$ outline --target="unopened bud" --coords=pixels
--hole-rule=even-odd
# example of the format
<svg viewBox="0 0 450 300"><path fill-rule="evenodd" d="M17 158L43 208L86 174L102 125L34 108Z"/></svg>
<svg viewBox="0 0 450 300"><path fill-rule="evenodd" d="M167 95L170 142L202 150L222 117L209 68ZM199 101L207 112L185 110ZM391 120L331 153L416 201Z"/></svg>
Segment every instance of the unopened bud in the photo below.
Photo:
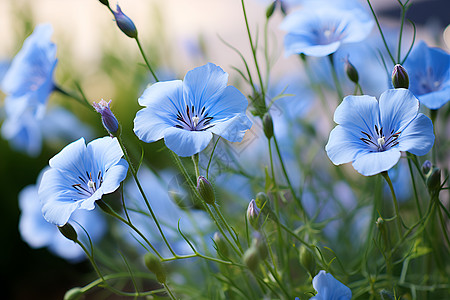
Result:
<svg viewBox="0 0 450 300"><path fill-rule="evenodd" d="M252 199L249 204L247 210L247 218L249 222L254 229L259 229L261 220L260 221L259 215L260 217L260 210L257 206L255 200Z"/></svg>
<svg viewBox="0 0 450 300"><path fill-rule="evenodd" d="M101 114L101 117L102 123L106 130L113 136L117 136L117 134L119 130L119 124L117 119L112 112L109 106L112 100L108 102L102 99L99 103L93 103L93 106L97 112Z"/></svg>
<svg viewBox="0 0 450 300"><path fill-rule="evenodd" d="M440 168L434 167L428 174L427 179L426 177L426 182L429 192L434 192L439 191L441 184L441 172Z"/></svg>
<svg viewBox="0 0 450 300"><path fill-rule="evenodd" d="M272 1L272 3L267 7L266 12L266 18L269 19L272 15L274 12L276 7L277 1Z"/></svg>
<svg viewBox="0 0 450 300"><path fill-rule="evenodd" d="M263 130L265 134L265 135L268 139L272 138L274 133L273 122L271 115L268 113L266 113L263 117L263 121L262 119L263 125Z"/></svg>
<svg viewBox="0 0 450 300"><path fill-rule="evenodd" d="M159 258L155 255L153 253L147 252L144 256L144 262L148 269L156 275L157 280L161 283L165 283L166 281L166 273L164 268Z"/></svg>
<svg viewBox="0 0 450 300"><path fill-rule="evenodd" d="M394 66L392 74L392 83L394 88L403 88L408 89L409 85L409 77L407 73L405 68L399 64L398 64Z"/></svg>
<svg viewBox="0 0 450 300"><path fill-rule="evenodd" d="M217 247L217 251L221 253L223 256L227 257L229 254L228 247L223 236L220 232L215 232L213 236L213 239Z"/></svg>
<svg viewBox="0 0 450 300"><path fill-rule="evenodd" d="M422 168L422 172L424 175L428 175L432 168L432 163L428 160L427 160L423 163Z"/></svg>
<svg viewBox="0 0 450 300"><path fill-rule="evenodd" d="M246 250L243 256L243 260L246 266L253 272L255 272L257 268L260 261L260 257L257 249L253 247L250 247L250 248Z"/></svg>
<svg viewBox="0 0 450 300"><path fill-rule="evenodd" d="M116 10L118 11L114 12L113 12L115 19L117 25L121 31L131 38L137 38L137 30L132 20L127 16L123 13L119 5L117 4Z"/></svg>
<svg viewBox="0 0 450 300"><path fill-rule="evenodd" d="M100 0L98 1L104 5L109 7L109 1L107 0Z"/></svg>
<svg viewBox="0 0 450 300"><path fill-rule="evenodd" d="M263 192L259 192L256 196L255 201L257 205L264 217L264 218L267 216L272 219L272 220L277 221L278 219L276 215L273 211L272 205L268 196L268 195Z"/></svg>
<svg viewBox="0 0 450 300"><path fill-rule="evenodd" d="M356 69L352 63L348 60L348 56L345 60L344 65L344 69L349 79L356 84L358 84L359 80L359 75Z"/></svg>
<svg viewBox="0 0 450 300"><path fill-rule="evenodd" d="M376 222L376 225L377 227L380 231L383 230L385 225L384 226L385 221L380 217L379 217Z"/></svg>
<svg viewBox="0 0 450 300"><path fill-rule="evenodd" d="M199 193L202 199L207 203L212 205L215 201L215 197L213 188L211 184L205 177L201 176L199 176L197 182L197 190Z"/></svg>
<svg viewBox="0 0 450 300"><path fill-rule="evenodd" d="M66 223L66 224L62 226L58 226L58 228L62 235L68 239L75 242L78 242L77 235L76 231L75 230L70 223Z"/></svg>
<svg viewBox="0 0 450 300"><path fill-rule="evenodd" d="M64 296L63 300L77 300L81 299L81 298L84 294L84 293L81 288L77 287L76 287L67 291Z"/></svg>
<svg viewBox="0 0 450 300"><path fill-rule="evenodd" d="M316 264L313 254L303 245L301 245L299 251L299 259L301 264L311 275L311 277L314 277Z"/></svg>

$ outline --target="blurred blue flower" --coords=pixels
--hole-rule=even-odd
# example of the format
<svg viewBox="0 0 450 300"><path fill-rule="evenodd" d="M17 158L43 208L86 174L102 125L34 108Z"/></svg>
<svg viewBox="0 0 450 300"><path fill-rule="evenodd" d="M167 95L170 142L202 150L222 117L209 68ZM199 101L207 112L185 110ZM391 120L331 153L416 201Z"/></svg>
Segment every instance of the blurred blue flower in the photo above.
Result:
<svg viewBox="0 0 450 300"><path fill-rule="evenodd" d="M343 43L352 43L362 41L369 35L374 24L374 22L366 12L359 5L341 4L339 0L337 5L330 2L319 1L304 7L288 15L281 24L281 29L287 31L284 42L286 55L297 54L302 53L309 56L315 56L319 57L328 55L334 53Z"/></svg>
<svg viewBox="0 0 450 300"><path fill-rule="evenodd" d="M38 195L38 186L43 173L47 169L44 169L37 180L38 184L26 186L19 194L19 205L21 212L19 223L19 230L22 238L30 247L35 248L47 247L54 254L71 262L77 262L83 260L85 256L84 252L78 245L64 237L59 231L57 226L47 222L43 217ZM70 220L79 223L85 228L93 242L99 241L106 231L106 223L101 214L95 213L90 213L81 210L76 212L71 216ZM81 234L82 230L79 226L74 226L82 242L84 239L85 235Z"/></svg>
<svg viewBox="0 0 450 300"><path fill-rule="evenodd" d="M95 208L95 201L101 199L104 194L108 194L114 192L125 178L128 170L128 165L126 161L122 159L123 153L117 140L110 137L105 137L94 140L86 146L84 137L68 145L49 161L50 169L44 173L39 188L39 197L41 202L43 215L48 222L61 226L67 222L73 212L78 209L91 210Z"/></svg>
<svg viewBox="0 0 450 300"><path fill-rule="evenodd" d="M42 116L45 110L47 100L54 88L53 77L53 72L57 62L56 55L56 45L50 41L53 30L50 24L37 25L35 30L25 41L22 48L11 62L11 66L6 73L1 84L1 88L7 95L5 102L5 108L8 117L21 115L27 110L31 110L36 117Z"/></svg>
<svg viewBox="0 0 450 300"><path fill-rule="evenodd" d="M317 293L314 297L310 298L310 300L350 300L352 296L351 290L346 286L334 278L331 274L327 273L322 269L313 279L313 286Z"/></svg>
<svg viewBox="0 0 450 300"><path fill-rule="evenodd" d="M401 155L400 151L408 151L416 155L425 155L432 147L434 142L433 125L429 118L418 112L419 102L409 90L403 89L391 89L382 94L378 102L376 98L365 95L361 96L347 96L335 111L334 120L338 125L331 131L326 148L327 154L333 163L337 165L353 161L353 166L361 175L370 176L390 169L397 163Z"/></svg>
<svg viewBox="0 0 450 300"><path fill-rule="evenodd" d="M244 95L232 86L227 86L228 74L219 67L211 63L202 66L194 69L186 74L184 81L178 80L162 82L158 82L147 88L139 99L139 104L146 107L138 112L134 121L134 131L140 140L149 143L164 138L166 146L180 156L190 156L199 152L206 148L215 133L232 142L241 142L246 130L250 128L252 123L245 114L248 103Z"/></svg>
<svg viewBox="0 0 450 300"><path fill-rule="evenodd" d="M444 51L438 48L429 47L422 41L417 45L416 45L407 59L404 65L408 73L410 81L409 89L418 97L419 101L429 108L435 110L440 108L450 100L450 55Z"/></svg>

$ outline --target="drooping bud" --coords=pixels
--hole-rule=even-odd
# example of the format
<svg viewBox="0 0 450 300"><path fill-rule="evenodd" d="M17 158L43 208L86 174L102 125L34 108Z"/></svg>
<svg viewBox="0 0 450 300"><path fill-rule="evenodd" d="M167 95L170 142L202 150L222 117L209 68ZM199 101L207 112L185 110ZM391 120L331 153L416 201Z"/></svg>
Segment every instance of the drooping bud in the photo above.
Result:
<svg viewBox="0 0 450 300"><path fill-rule="evenodd" d="M109 7L109 1L107 0L99 0L99 2L108 7Z"/></svg>
<svg viewBox="0 0 450 300"><path fill-rule="evenodd" d="M428 175L432 168L432 163L428 160L427 160L423 163L422 167L422 171L424 175Z"/></svg>
<svg viewBox="0 0 450 300"><path fill-rule="evenodd" d="M155 255L153 253L147 252L144 256L144 262L148 269L156 275L157 280L161 283L165 283L166 281L166 273L164 268L159 258Z"/></svg>
<svg viewBox="0 0 450 300"><path fill-rule="evenodd" d="M113 12L115 19L117 25L121 31L131 38L137 38L137 30L134 23L133 22L130 18L123 13L119 5L117 4L116 10L118 11L114 12Z"/></svg>
<svg viewBox="0 0 450 300"><path fill-rule="evenodd" d="M213 239L217 247L217 251L221 253L223 256L227 257L229 254L227 243L225 241L223 235L219 232L215 232L213 236Z"/></svg>
<svg viewBox="0 0 450 300"><path fill-rule="evenodd" d="M199 176L197 182L197 190L202 198L205 202L212 205L215 201L215 197L213 188L211 184L205 177L201 176Z"/></svg>
<svg viewBox="0 0 450 300"><path fill-rule="evenodd" d="M266 18L269 19L272 15L274 12L276 7L277 1L272 1L272 3L267 7L266 12Z"/></svg>
<svg viewBox="0 0 450 300"><path fill-rule="evenodd" d="M93 106L96 111L101 114L102 123L106 130L113 136L117 136L117 134L119 130L119 124L117 119L112 112L109 106L112 100L108 102L102 99L99 103L97 103L93 102Z"/></svg>
<svg viewBox="0 0 450 300"><path fill-rule="evenodd" d="M271 115L269 113L265 113L265 114L262 121L263 123L263 130L265 134L265 135L268 139L272 138L274 133L273 122Z"/></svg>
<svg viewBox="0 0 450 300"><path fill-rule="evenodd" d="M81 298L84 294L81 288L77 287L76 287L67 291L64 296L63 300L77 300L81 299Z"/></svg>
<svg viewBox="0 0 450 300"><path fill-rule="evenodd" d="M403 88L408 89L409 87L409 77L405 68L399 64L398 64L394 66L392 74L392 83L394 88Z"/></svg>
<svg viewBox="0 0 450 300"><path fill-rule="evenodd" d="M62 235L68 239L75 242L78 242L77 235L76 231L75 230L70 223L66 223L66 224L62 226L58 226L58 228Z"/></svg>
<svg viewBox="0 0 450 300"><path fill-rule="evenodd" d="M311 277L314 277L316 264L313 254L303 245L301 245L299 251L299 259L302 266L310 273Z"/></svg>
<svg viewBox="0 0 450 300"><path fill-rule="evenodd" d="M260 233L256 231L256 232L253 233L252 245L250 246L253 247L257 249L261 260L265 260L266 259L268 255L268 251L265 239L264 238Z"/></svg>
<svg viewBox="0 0 450 300"><path fill-rule="evenodd" d="M436 167L432 167L434 168L429 172L427 177L426 178L426 182L428 189L430 193L433 192L439 191L441 184L441 169Z"/></svg>
<svg viewBox="0 0 450 300"><path fill-rule="evenodd" d="M356 69L353 64L352 65L348 58L348 56L345 60L344 65L344 69L349 79L356 84L358 84L359 80L359 75Z"/></svg>
<svg viewBox="0 0 450 300"><path fill-rule="evenodd" d="M253 228L258 230L260 228L261 220L259 216L260 216L260 209L258 208L254 199L252 199L249 204L247 210L247 218L250 224Z"/></svg>
<svg viewBox="0 0 450 300"><path fill-rule="evenodd" d="M243 260L246 266L253 272L255 272L257 268L260 261L260 256L257 249L254 247L250 247L250 248L246 250L243 256Z"/></svg>

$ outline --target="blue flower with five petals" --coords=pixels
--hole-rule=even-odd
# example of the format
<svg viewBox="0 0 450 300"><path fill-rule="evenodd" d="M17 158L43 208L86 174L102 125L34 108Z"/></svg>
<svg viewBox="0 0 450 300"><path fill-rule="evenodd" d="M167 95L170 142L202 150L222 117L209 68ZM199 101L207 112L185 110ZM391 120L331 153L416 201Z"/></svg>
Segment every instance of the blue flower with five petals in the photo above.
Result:
<svg viewBox="0 0 450 300"><path fill-rule="evenodd" d="M351 290L346 286L334 278L331 274L327 273L322 269L313 279L313 286L317 293L314 297L310 298L310 300L350 300L352 296Z"/></svg>
<svg viewBox="0 0 450 300"><path fill-rule="evenodd" d="M407 59L404 65L409 75L410 83L409 89L418 97L419 101L429 108L435 110L440 108L450 100L450 55L444 51L438 48L428 47L422 40L413 50Z"/></svg>
<svg viewBox="0 0 450 300"><path fill-rule="evenodd" d="M359 96L347 96L335 111L334 120L338 125L331 131L328 142L325 148L328 156L334 164L339 165L344 163L353 162L353 166L361 175L370 176L390 169L398 162L402 151L408 151L416 155L425 155L432 147L434 143L433 125L430 119L423 114L418 113L419 103L417 99L408 89L391 89L382 94L379 101L375 98L367 95Z"/></svg>
<svg viewBox="0 0 450 300"><path fill-rule="evenodd" d="M126 161L122 159L123 153L117 139L109 137L105 137L94 140L86 146L84 137L68 145L49 161L50 169L44 173L39 188L39 197L41 202L43 216L49 222L61 226L66 224L71 215L75 210L80 209L91 210L95 208L95 201L101 199L104 194L108 194L114 192L125 178L128 170L128 165Z"/></svg>
<svg viewBox="0 0 450 300"><path fill-rule="evenodd" d="M238 142L242 141L245 131L251 127L252 123L245 113L248 103L244 95L233 86L227 86L228 74L219 67L211 63L204 65L188 72L183 81L178 80L159 82L147 88L139 99L139 104L146 107L138 112L134 120L134 131L140 140L149 143L164 138L166 146L178 155L183 157L192 155L200 152L207 147L214 133L232 142Z"/></svg>

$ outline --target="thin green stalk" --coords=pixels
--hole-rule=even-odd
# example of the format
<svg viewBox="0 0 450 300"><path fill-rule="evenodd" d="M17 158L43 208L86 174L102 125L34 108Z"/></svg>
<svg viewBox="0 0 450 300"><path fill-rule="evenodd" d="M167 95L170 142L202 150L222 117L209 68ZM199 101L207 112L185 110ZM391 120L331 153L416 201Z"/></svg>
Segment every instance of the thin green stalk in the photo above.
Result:
<svg viewBox="0 0 450 300"><path fill-rule="evenodd" d="M217 146L219 141L221 137L219 136L216 141L214 145L213 149L211 153L211 155L208 162L206 172L206 179L209 179L209 171L210 165L212 161L212 160L216 147Z"/></svg>
<svg viewBox="0 0 450 300"><path fill-rule="evenodd" d="M272 275L275 280L284 294L285 294L287 298L285 299L292 299L291 295L289 293L286 288L283 284L279 278L278 274L271 268L270 264L266 261L264 261L265 264L267 268Z"/></svg>
<svg viewBox="0 0 450 300"><path fill-rule="evenodd" d="M433 164L437 164L437 134L436 130L437 124L436 123L437 118L438 110L430 110L430 118L433 124L433 128L435 137L435 141L434 145L432 149L432 156Z"/></svg>
<svg viewBox="0 0 450 300"><path fill-rule="evenodd" d="M170 298L173 300L176 300L175 296L173 294L166 283L163 283L163 285Z"/></svg>
<svg viewBox="0 0 450 300"><path fill-rule="evenodd" d="M389 186L392 196L394 204L394 208L396 217L396 221L398 234L399 239L401 236L401 230L402 224L401 217L399 212L399 208L396 196L394 190L393 185L387 171L385 171L380 174L385 178L385 179Z"/></svg>
<svg viewBox="0 0 450 300"><path fill-rule="evenodd" d="M157 219L156 216L153 211L145 193L143 189L137 176L137 173L127 153L126 149L120 136L117 139L122 150L125 158L128 163L133 177L143 198L146 205L164 241L170 252L175 256L176 254L172 248L167 240Z"/></svg>
<svg viewBox="0 0 450 300"><path fill-rule="evenodd" d="M54 89L54 91L58 92L62 94L75 100L81 104L86 106L87 108L92 109L92 105L87 101L86 96L85 98L83 93L82 96L83 97L80 97L72 93L65 90L61 87L55 84Z"/></svg>
<svg viewBox="0 0 450 300"><path fill-rule="evenodd" d="M235 243L238 247L242 254L243 252L243 250L241 246L237 236L234 235L234 231L231 228L222 214L216 203L212 204L212 205L214 209L217 213L221 221L225 226L230 235L233 239Z"/></svg>
<svg viewBox="0 0 450 300"><path fill-rule="evenodd" d="M199 169L199 155L198 153L193 155L192 154L192 158L191 156L193 162L196 175L196 178L199 178L200 174Z"/></svg>
<svg viewBox="0 0 450 300"><path fill-rule="evenodd" d="M142 56L149 70L154 78L156 82L159 82L159 80L152 68L144 52L139 39L137 36L135 39Z"/></svg>
<svg viewBox="0 0 450 300"><path fill-rule="evenodd" d="M338 78L336 68L334 63L333 54L329 54L331 55L328 55L329 61L330 61L331 69L332 76L335 86L338 96L338 104L341 102L344 97L344 96L341 85Z"/></svg>
<svg viewBox="0 0 450 300"><path fill-rule="evenodd" d="M411 163L410 159L408 157L408 165L410 173L413 188L414 196L418 212L420 218L422 218L422 212L418 195L415 179L414 174Z"/></svg>
<svg viewBox="0 0 450 300"><path fill-rule="evenodd" d="M404 4L403 4L399 1L398 1L400 4L402 8L401 11L401 22L399 36L398 43L397 62L399 63L401 60L401 46L403 30L405 18L406 13L407 9L406 4L407 6L408 1Z"/></svg>

